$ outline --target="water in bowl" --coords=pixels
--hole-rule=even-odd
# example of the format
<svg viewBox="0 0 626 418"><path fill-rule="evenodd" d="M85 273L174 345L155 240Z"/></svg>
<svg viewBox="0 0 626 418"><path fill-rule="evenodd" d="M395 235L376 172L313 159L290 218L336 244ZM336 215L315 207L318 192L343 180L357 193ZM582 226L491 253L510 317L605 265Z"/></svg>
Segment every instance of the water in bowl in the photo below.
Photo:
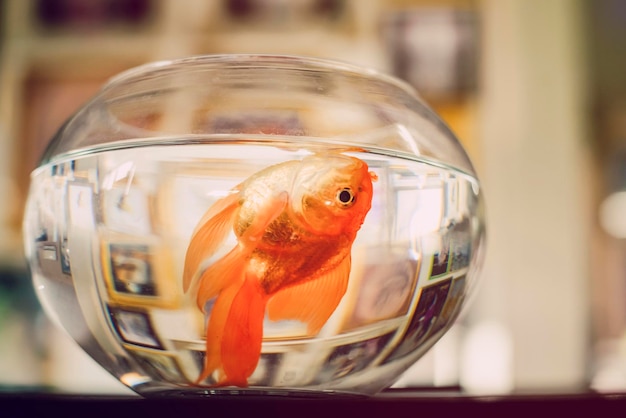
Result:
<svg viewBox="0 0 626 418"><path fill-rule="evenodd" d="M284 161L301 159L321 146L301 137L266 140L237 137L196 137L127 141L104 148L87 149L57 158L34 171L25 220L25 241L35 287L46 311L101 365L131 388L144 395L174 393L220 393L221 389L211 389L211 380L194 384L202 369L205 348L204 335L207 317L197 308L194 296L183 292L182 275L185 253L193 230L208 207L243 180L262 169ZM373 394L390 385L398 374L426 352L452 324L473 285L482 231L479 207L480 196L478 183L471 175L432 161L370 149L344 151L366 162L379 179L374 184L372 207L352 247L352 265L348 288L337 309L317 335L308 335L306 325L295 321L265 321L261 356L247 388L237 388L236 393L269 390L360 393ZM234 235L224 246L225 251L234 245Z"/></svg>

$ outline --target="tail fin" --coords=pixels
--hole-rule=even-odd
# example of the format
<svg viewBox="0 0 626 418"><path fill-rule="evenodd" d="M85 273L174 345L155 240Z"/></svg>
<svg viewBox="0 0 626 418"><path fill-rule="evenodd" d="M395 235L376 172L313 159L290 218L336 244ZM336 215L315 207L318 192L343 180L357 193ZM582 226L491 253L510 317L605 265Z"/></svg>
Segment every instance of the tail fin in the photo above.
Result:
<svg viewBox="0 0 626 418"><path fill-rule="evenodd" d="M248 387L248 377L254 372L260 356L263 331L263 323L267 298L254 277L246 277L240 287L231 286L223 290L218 297L211 313L207 329L206 344L206 354L204 368L196 382L201 382L217 370L221 371L217 386L233 386Z"/></svg>
<svg viewBox="0 0 626 418"><path fill-rule="evenodd" d="M249 376L253 373L259 361L263 332L263 325L267 296L260 287L255 277L247 276L237 294L233 300L224 331L221 350L223 369L227 379L219 383L245 387Z"/></svg>
<svg viewBox="0 0 626 418"><path fill-rule="evenodd" d="M226 288L219 294L213 307L208 322L206 334L206 347L204 365L203 369L200 375L196 380L196 385L205 380L217 370L223 371L222 364L221 351L223 335L226 328L227 321L231 304L238 291L237 287L231 286Z"/></svg>

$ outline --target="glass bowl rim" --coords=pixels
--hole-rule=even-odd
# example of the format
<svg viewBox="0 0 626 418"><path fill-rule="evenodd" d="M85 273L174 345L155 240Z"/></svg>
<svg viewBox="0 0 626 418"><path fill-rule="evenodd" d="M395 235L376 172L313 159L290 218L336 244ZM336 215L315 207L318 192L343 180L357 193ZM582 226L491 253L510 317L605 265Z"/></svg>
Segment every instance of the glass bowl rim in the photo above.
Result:
<svg viewBox="0 0 626 418"><path fill-rule="evenodd" d="M222 54L215 54L193 55L184 57L152 61L124 70L109 78L101 87L102 92L112 89L119 85L156 72L163 69L171 69L178 66L203 65L212 65L217 66L222 63L226 69L228 65L242 68L254 68L299 69L298 64L305 68L329 73L336 72L352 73L362 77L380 81L392 85L421 100L419 93L414 87L407 82L386 72L376 69L371 66L361 65L342 60L291 54L260 54L238 53L226 53Z"/></svg>

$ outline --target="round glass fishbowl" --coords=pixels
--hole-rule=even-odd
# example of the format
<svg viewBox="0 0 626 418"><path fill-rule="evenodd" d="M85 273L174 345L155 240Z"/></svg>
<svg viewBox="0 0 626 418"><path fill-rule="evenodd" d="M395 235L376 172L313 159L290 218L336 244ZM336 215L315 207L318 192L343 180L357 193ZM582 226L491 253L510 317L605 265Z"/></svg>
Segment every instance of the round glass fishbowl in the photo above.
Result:
<svg viewBox="0 0 626 418"><path fill-rule="evenodd" d="M374 394L388 387L450 328L475 285L482 258L484 230L481 187L468 157L451 131L409 86L395 78L350 64L293 56L217 55L158 62L132 69L113 78L57 132L32 176L24 223L25 247L36 291L46 313L107 371L142 396L246 394Z"/></svg>

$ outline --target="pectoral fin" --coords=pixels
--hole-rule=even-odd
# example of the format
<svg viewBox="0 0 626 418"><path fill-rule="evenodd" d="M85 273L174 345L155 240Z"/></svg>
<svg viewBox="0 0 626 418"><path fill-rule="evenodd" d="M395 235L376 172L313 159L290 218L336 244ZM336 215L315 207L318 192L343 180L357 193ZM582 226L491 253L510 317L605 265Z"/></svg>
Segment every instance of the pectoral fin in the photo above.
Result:
<svg viewBox="0 0 626 418"><path fill-rule="evenodd" d="M322 276L279 291L268 301L267 307L269 318L274 321L283 320L298 320L308 325L307 331L311 335L317 334L335 310L346 291L352 262L349 254L336 268Z"/></svg>
<svg viewBox="0 0 626 418"><path fill-rule="evenodd" d="M199 226L192 236L186 255L183 276L183 287L184 293L188 291L201 263L215 253L219 246L225 238L232 226L232 220L238 205L238 194L232 194L214 203L204 215L199 223Z"/></svg>

